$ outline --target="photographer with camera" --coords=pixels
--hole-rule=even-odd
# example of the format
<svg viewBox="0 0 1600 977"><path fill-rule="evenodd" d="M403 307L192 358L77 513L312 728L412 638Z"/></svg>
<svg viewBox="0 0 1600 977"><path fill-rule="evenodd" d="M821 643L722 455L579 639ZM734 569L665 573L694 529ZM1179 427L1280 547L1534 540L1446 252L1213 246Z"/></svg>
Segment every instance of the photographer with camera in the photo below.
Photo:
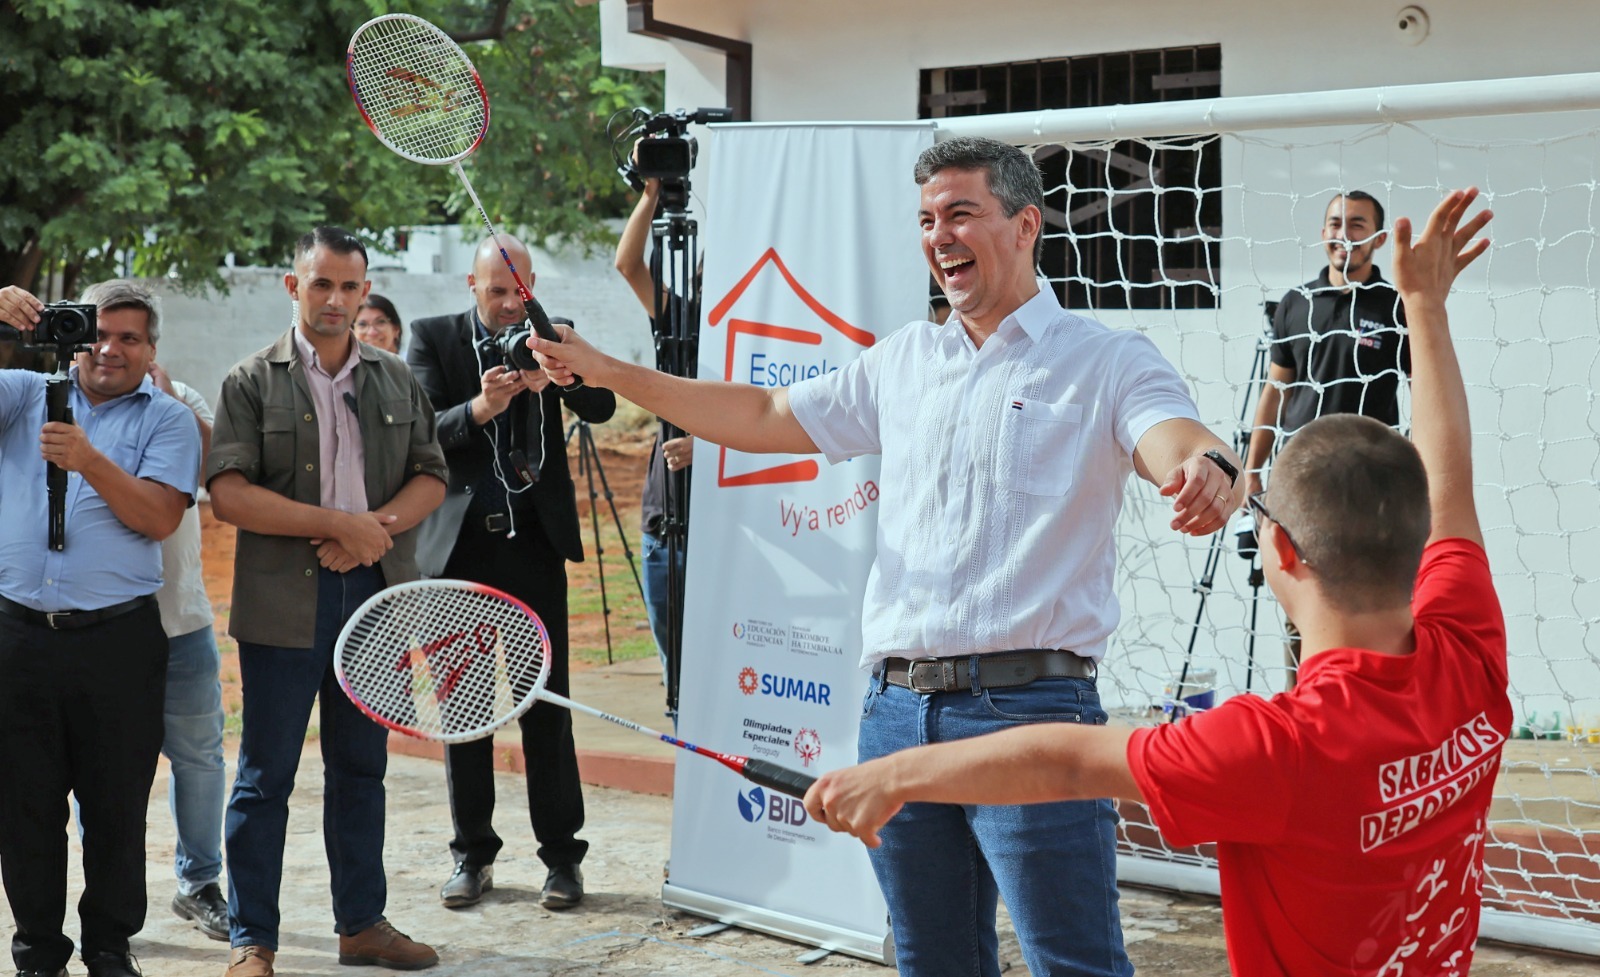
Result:
<svg viewBox="0 0 1600 977"><path fill-rule="evenodd" d="M662 665L664 683L670 680L669 649L681 648L681 612L673 614L674 601L681 603L686 550L682 543L674 547L666 540L669 473L684 471L691 465L695 439L689 434L664 438L659 431L651 446L641 500L641 525L642 585L649 621ZM644 255L661 202L661 179L644 179L640 197L619 238L613 263L650 318L652 334L659 341L665 338L672 314L660 317L666 321L658 322L658 297L663 309L671 310L684 300L659 284ZM692 309L689 317L692 326L698 327L698 309ZM687 376L696 375L693 361L683 364ZM631 159L637 165L637 145ZM686 538L686 518L680 532ZM678 507L686 517L687 504Z"/></svg>
<svg viewBox="0 0 1600 977"><path fill-rule="evenodd" d="M604 389L565 390L550 383L527 350L526 310L498 248L503 245L531 288L536 284L526 246L505 233L482 241L467 281L476 305L461 314L415 320L407 360L439 417L439 437L451 472L445 503L423 524L418 553L423 574L470 580L496 587L527 603L548 627L549 690L568 695L567 560L581 562L584 556L573 485L567 463L561 409L563 402L579 417L594 424L609 419L615 410L615 395ZM585 816L569 712L540 701L520 717L530 818L548 874L539 902L547 909L569 909L584 897L579 864L589 845L577 837ZM492 864L503 843L491 825L495 800L492 738L446 747L446 769L454 832L450 846L456 868L439 895L447 908L475 905L492 885Z"/></svg>
<svg viewBox="0 0 1600 977"><path fill-rule="evenodd" d="M200 460L200 438L192 413L180 402L158 393L147 372L159 338L160 306L147 288L130 280L94 284L83 295L85 306L46 306L22 288L0 288L0 320L13 325L26 341L59 347L58 363L78 354L65 380L13 369L0 372L0 610L0 754L6 766L0 793L0 864L16 928L11 951L20 975L63 976L75 944L63 932L67 893L67 795L78 801L83 850L84 892L79 904L81 954L91 977L128 977L137 973L128 942L145 922L145 814L162 742L168 647L155 597L162 584L161 545L192 503ZM48 463L64 473L64 536L57 548L51 540ZM47 422L47 387L80 422Z"/></svg>
<svg viewBox="0 0 1600 977"><path fill-rule="evenodd" d="M607 125L620 177L642 194L618 242L615 264L650 317L658 371L671 376L693 378L697 371L701 269L697 222L688 215L689 175L697 159L698 141L687 135L689 125L732 120L731 108L704 108L653 113L643 107L631 110L627 127L613 131L621 112ZM662 665L668 715L677 721L690 480L686 469L692 460L694 438L665 419L651 452L642 503L643 590ZM631 138L634 144L625 163L618 150ZM655 242L648 266L644 259L646 237Z"/></svg>

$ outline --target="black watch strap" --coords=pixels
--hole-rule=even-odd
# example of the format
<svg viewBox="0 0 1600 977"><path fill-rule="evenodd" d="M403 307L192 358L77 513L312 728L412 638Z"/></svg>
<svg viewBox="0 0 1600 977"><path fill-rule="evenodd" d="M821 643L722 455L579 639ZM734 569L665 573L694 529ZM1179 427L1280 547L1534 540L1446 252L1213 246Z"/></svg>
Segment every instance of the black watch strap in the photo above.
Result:
<svg viewBox="0 0 1600 977"><path fill-rule="evenodd" d="M1230 479L1230 487L1236 485L1239 471L1218 449L1214 448L1205 452L1203 456L1213 462Z"/></svg>

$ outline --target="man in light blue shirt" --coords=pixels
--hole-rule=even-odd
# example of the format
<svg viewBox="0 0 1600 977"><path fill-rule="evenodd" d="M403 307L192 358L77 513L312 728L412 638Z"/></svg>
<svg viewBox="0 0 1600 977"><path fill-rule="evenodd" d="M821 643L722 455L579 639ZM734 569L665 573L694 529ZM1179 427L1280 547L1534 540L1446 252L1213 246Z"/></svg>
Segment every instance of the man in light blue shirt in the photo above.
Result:
<svg viewBox="0 0 1600 977"><path fill-rule="evenodd" d="M148 288L121 279L90 287L83 300L98 307L98 336L71 368L69 400L76 424L45 423L45 375L20 371L0 371L0 683L0 859L16 929L11 948L20 977L62 977L74 943L63 931L67 891L67 794L77 799L84 852L84 893L80 902L81 950L90 977L129 977L138 973L127 947L145 920L145 811L163 735L163 706L168 647L154 595L162 583L161 541L175 530L196 489L200 447L194 417L182 403L158 393L147 375L159 333L159 307ZM57 552L48 546L47 461L67 471L65 547ZM30 333L43 304L21 288L0 288L0 320Z"/></svg>

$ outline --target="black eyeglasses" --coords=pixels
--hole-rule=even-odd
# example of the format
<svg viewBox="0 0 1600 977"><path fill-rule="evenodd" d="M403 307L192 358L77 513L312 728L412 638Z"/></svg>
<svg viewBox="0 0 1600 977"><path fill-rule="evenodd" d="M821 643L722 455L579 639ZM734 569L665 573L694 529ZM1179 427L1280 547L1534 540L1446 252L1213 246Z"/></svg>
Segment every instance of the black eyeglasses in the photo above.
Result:
<svg viewBox="0 0 1600 977"><path fill-rule="evenodd" d="M1289 542L1293 550L1302 563L1310 567L1310 562L1284 525L1270 513L1263 500L1266 489L1247 496L1247 505L1250 511L1257 516L1258 524L1257 529L1259 538L1259 520L1263 518L1276 524Z"/></svg>

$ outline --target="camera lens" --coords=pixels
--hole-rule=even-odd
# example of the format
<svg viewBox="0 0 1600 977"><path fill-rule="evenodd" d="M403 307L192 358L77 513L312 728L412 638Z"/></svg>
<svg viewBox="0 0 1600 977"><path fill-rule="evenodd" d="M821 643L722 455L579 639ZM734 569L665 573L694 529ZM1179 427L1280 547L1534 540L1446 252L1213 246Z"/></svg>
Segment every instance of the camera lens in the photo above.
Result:
<svg viewBox="0 0 1600 977"><path fill-rule="evenodd" d="M519 370L537 370L541 367L526 343L532 331L526 328L504 330L498 338L501 355L511 368Z"/></svg>
<svg viewBox="0 0 1600 977"><path fill-rule="evenodd" d="M67 302L57 302L46 306L35 329L35 341L47 345L78 345L90 343L96 335L97 311L96 306Z"/></svg>

